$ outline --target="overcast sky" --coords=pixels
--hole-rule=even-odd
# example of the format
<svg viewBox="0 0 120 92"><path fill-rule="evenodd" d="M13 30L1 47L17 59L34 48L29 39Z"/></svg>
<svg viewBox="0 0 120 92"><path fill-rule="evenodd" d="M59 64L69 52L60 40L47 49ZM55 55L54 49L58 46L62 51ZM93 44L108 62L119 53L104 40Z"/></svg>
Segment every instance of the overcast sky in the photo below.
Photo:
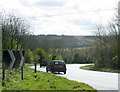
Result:
<svg viewBox="0 0 120 92"><path fill-rule="evenodd" d="M114 9L118 7L118 1L120 0L0 0L0 11L13 12L14 12L20 16L24 17L29 23L31 27L32 32L37 35L38 34L52 34L63 35L61 34L68 35L93 35L95 30L95 26L100 24L105 25L107 25L108 21L112 21L110 20L115 16L115 12L118 10Z"/></svg>

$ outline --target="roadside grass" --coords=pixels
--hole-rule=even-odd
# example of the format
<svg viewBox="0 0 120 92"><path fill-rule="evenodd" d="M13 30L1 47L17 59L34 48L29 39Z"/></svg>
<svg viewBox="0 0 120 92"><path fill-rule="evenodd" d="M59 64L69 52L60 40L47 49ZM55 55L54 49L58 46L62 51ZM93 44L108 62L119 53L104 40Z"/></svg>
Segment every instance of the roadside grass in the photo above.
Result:
<svg viewBox="0 0 120 92"><path fill-rule="evenodd" d="M0 38L0 91L1 92L2 90L1 81L2 81L1 77L2 78L1 74L2 76L2 42ZM1 35L1 34L0 33L0 35Z"/></svg>
<svg viewBox="0 0 120 92"><path fill-rule="evenodd" d="M98 91L96 90L90 86L86 84L77 82L78 81L72 81L67 79L63 77L57 76L55 74L42 72L38 71L36 72L38 73L34 73L34 69L32 69L28 68L28 63L24 68L24 78L23 82L21 79L21 75L20 72L14 72L17 74L10 76L12 77L6 78L7 79L3 81L4 87L3 85L2 90L82 90L82 92L90 92L89 90L96 92ZM8 72L7 69L6 72Z"/></svg>
<svg viewBox="0 0 120 92"><path fill-rule="evenodd" d="M1 85L2 81L2 69L0 69L0 92L2 91L2 83Z"/></svg>
<svg viewBox="0 0 120 92"><path fill-rule="evenodd" d="M83 66L79 68L89 70L98 71L107 72L120 73L120 70L108 68L95 68L94 65L86 65L88 66Z"/></svg>

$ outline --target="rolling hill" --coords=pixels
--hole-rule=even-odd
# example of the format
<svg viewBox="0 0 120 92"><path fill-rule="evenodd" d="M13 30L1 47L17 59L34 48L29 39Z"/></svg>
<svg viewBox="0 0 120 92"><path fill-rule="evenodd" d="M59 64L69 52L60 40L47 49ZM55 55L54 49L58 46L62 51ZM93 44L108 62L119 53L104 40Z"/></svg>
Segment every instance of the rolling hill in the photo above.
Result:
<svg viewBox="0 0 120 92"><path fill-rule="evenodd" d="M62 35L58 36L60 35L35 35L35 38L39 44L39 46L43 46L48 45L51 47L55 47L58 48L56 47L61 48L74 48L85 47L93 45L93 44L95 40L95 36L74 36Z"/></svg>

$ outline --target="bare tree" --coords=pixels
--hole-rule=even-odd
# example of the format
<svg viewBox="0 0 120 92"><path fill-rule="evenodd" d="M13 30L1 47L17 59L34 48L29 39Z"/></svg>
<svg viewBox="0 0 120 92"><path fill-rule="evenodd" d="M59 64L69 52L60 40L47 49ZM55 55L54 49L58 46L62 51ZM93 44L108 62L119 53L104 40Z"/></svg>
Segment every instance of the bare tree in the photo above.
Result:
<svg viewBox="0 0 120 92"><path fill-rule="evenodd" d="M2 26L2 30L3 38L2 37L3 43L3 48L6 49L6 45L5 47L6 44L4 44L4 41L6 41L7 37L11 37L9 38L10 42L10 48L8 48L12 50L14 46L13 45L14 41L16 41L16 46L17 44L16 49L17 50L20 44L21 45L22 45L22 41L24 40L26 34L27 36L29 27L25 21L23 19L11 14L8 15L4 14L2 16L2 24L1 22Z"/></svg>
<svg viewBox="0 0 120 92"><path fill-rule="evenodd" d="M119 42L118 41L119 37L119 33L118 26L114 20L113 22L109 23L110 24L106 27L101 26L97 27L96 38L96 43L95 48L96 46L95 52L95 56L96 60L95 64L97 67L116 68L119 64L118 57L119 57L118 53L119 53L118 49L120 49L118 46L119 46Z"/></svg>

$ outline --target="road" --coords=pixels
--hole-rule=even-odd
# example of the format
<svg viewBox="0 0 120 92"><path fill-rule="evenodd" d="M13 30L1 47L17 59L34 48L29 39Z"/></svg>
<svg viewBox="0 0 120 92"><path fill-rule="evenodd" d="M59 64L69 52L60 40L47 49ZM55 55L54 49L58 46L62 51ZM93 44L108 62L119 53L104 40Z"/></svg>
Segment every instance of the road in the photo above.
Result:
<svg viewBox="0 0 120 92"><path fill-rule="evenodd" d="M74 80L76 81L85 83L89 85L98 90L118 90L118 73L115 73L101 72L88 70L80 69L81 66L89 65L87 64L67 64L66 67L67 67L67 71L65 75L62 73L57 74L56 72L56 75L60 76L65 77L70 80ZM39 68L41 67L37 66L37 70L44 72L46 72L46 68L45 67ZM34 66L32 66L29 68L34 68Z"/></svg>

